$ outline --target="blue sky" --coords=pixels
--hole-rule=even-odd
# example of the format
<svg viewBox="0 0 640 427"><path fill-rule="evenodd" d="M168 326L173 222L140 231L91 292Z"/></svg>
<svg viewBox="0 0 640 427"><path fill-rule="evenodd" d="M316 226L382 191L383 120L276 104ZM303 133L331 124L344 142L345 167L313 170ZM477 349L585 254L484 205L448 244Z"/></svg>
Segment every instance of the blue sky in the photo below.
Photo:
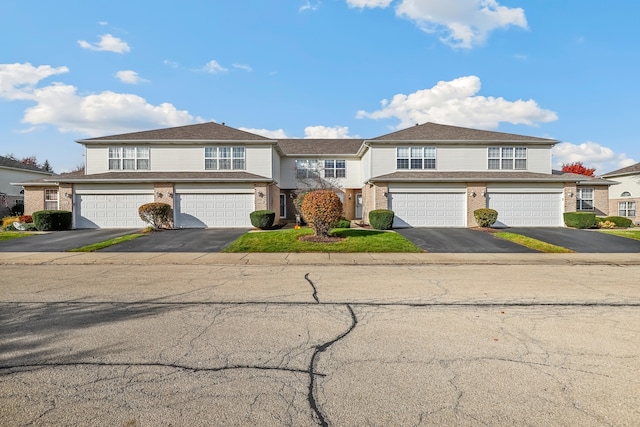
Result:
<svg viewBox="0 0 640 427"><path fill-rule="evenodd" d="M599 175L640 161L639 129L635 124L640 117L640 87L637 72L640 68L639 1L623 0L611 3L592 0L533 1L497 0L252 0L112 1L106 2L69 1L0 0L0 155L35 156L41 162L47 159L57 173L83 165L83 148L75 139L212 121L272 137L371 138L419 123L432 122L552 138L563 142L554 147L554 167L580 160Z"/></svg>

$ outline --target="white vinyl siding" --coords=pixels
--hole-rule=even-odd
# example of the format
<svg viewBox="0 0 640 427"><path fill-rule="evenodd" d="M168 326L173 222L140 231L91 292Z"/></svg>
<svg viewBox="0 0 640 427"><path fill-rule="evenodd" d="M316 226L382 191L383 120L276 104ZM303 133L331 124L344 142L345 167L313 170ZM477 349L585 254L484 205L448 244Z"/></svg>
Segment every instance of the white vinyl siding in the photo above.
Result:
<svg viewBox="0 0 640 427"><path fill-rule="evenodd" d="M395 193L389 193L389 209L394 211L394 227L464 227L466 223L466 214L465 193L448 193L444 192L430 193Z"/></svg>

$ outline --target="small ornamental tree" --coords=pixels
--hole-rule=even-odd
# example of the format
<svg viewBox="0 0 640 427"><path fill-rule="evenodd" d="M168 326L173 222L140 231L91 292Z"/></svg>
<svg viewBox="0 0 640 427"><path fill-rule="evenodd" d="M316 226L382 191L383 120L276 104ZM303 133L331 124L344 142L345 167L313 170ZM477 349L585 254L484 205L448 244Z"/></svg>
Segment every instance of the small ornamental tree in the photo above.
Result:
<svg viewBox="0 0 640 427"><path fill-rule="evenodd" d="M316 190L306 194L301 206L301 211L305 220L313 229L316 236L327 237L332 226L340 220L342 213L343 207L341 202L337 195L331 190Z"/></svg>
<svg viewBox="0 0 640 427"><path fill-rule="evenodd" d="M583 175L593 177L595 173L596 168L587 168L580 162L573 162L575 163L563 164L562 167L562 172L567 173L571 173Z"/></svg>
<svg viewBox="0 0 640 427"><path fill-rule="evenodd" d="M140 206L138 210L139 215L142 220L147 223L156 230L170 225L173 213L171 206L165 203L153 202L155 203L148 203Z"/></svg>

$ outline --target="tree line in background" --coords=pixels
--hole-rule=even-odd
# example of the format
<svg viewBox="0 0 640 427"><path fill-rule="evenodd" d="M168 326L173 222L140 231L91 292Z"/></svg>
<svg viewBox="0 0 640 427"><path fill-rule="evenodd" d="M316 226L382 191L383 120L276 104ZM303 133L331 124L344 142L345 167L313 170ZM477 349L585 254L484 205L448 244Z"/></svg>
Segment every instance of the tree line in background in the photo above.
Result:
<svg viewBox="0 0 640 427"><path fill-rule="evenodd" d="M48 160L45 159L43 163L39 163L35 155L20 158L11 153L2 156L4 157L21 163L28 166L32 166L40 169L46 172L55 173L53 169ZM83 172L84 170L84 165L80 165L75 168L68 173Z"/></svg>

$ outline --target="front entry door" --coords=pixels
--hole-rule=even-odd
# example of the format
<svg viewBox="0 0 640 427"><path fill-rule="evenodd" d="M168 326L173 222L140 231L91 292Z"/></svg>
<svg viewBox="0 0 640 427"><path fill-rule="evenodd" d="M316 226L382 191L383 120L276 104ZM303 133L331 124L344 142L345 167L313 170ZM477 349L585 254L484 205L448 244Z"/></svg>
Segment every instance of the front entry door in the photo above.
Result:
<svg viewBox="0 0 640 427"><path fill-rule="evenodd" d="M357 219L361 219L362 217L362 193L356 193L355 198L355 218Z"/></svg>

